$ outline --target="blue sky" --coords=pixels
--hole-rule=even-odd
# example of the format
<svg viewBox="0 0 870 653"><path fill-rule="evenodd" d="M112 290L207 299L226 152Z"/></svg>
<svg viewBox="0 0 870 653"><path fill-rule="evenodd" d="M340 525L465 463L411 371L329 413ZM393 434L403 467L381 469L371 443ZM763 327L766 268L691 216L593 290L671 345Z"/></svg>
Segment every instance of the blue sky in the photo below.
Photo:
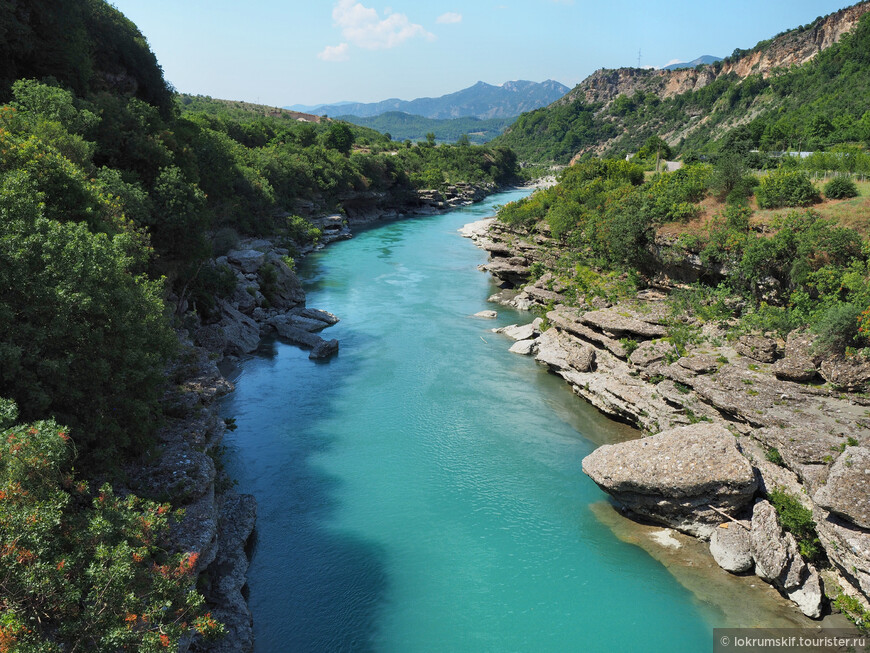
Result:
<svg viewBox="0 0 870 653"><path fill-rule="evenodd" d="M748 48L761 40L851 4L842 0L755 0L643 2L635 0L337 0L250 0L109 0L143 31L170 81L179 91L274 105L330 103L345 100L369 102L395 97L410 99L454 92L479 81L497 84L516 79L542 81L549 78L573 86L598 68L637 65L639 49L642 65L662 66L676 60L687 61L704 54L727 56L737 47Z"/></svg>

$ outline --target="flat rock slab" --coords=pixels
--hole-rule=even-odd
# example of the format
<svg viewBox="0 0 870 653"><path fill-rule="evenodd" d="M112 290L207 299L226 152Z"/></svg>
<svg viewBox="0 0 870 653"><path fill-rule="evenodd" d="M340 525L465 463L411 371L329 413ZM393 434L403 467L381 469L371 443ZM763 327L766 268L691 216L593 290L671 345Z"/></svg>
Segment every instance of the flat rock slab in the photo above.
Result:
<svg viewBox="0 0 870 653"><path fill-rule="evenodd" d="M477 318L486 319L496 319L498 316L498 312L491 310L485 310L474 314L473 317Z"/></svg>
<svg viewBox="0 0 870 653"><path fill-rule="evenodd" d="M580 316L580 321L589 326L618 335L635 335L646 339L666 336L667 330L662 326L646 322L635 317L623 315L615 311L609 310L598 310L588 312Z"/></svg>
<svg viewBox="0 0 870 653"><path fill-rule="evenodd" d="M328 325L333 325L341 321L338 317L331 313L323 310L304 307L292 309L291 313L298 316L309 319L316 320L323 322Z"/></svg>
<svg viewBox="0 0 870 653"><path fill-rule="evenodd" d="M538 331L534 324L530 323L525 325L511 325L498 330L499 333L518 341L532 339L537 335Z"/></svg>
<svg viewBox="0 0 870 653"><path fill-rule="evenodd" d="M826 484L817 491L813 497L815 502L822 507L865 529L870 529L870 450L864 447L848 446L831 468Z"/></svg>
<svg viewBox="0 0 870 653"><path fill-rule="evenodd" d="M700 423L681 427L638 440L602 446L583 460L583 471L604 490L633 512L700 537L707 538L723 519L711 506L732 515L749 502L757 488L757 480L749 462L738 450L735 437L723 427L715 424Z"/></svg>
<svg viewBox="0 0 870 653"><path fill-rule="evenodd" d="M719 364L716 358L711 355L700 354L693 356L680 358L677 362L678 365L687 370L699 374L704 374L718 369Z"/></svg>

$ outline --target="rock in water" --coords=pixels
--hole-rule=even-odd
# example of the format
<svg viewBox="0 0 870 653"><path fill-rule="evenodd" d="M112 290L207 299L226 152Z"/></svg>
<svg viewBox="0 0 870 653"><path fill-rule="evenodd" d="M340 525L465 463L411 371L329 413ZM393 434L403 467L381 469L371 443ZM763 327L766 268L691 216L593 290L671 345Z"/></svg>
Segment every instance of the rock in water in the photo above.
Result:
<svg viewBox="0 0 870 653"><path fill-rule="evenodd" d="M711 506L732 515L748 504L757 488L757 481L751 466L738 450L735 437L721 425L701 423L676 428L646 438L601 447L583 460L583 471L603 489L632 512L699 537L708 538L723 519Z"/></svg>
<svg viewBox="0 0 870 653"><path fill-rule="evenodd" d="M330 357L338 352L339 348L339 342L336 338L328 341L323 340L316 346L314 348L309 355L309 359L324 359Z"/></svg>
<svg viewBox="0 0 870 653"><path fill-rule="evenodd" d="M496 311L492 310L485 310L477 313L472 316L474 317L484 319L495 319L498 315Z"/></svg>

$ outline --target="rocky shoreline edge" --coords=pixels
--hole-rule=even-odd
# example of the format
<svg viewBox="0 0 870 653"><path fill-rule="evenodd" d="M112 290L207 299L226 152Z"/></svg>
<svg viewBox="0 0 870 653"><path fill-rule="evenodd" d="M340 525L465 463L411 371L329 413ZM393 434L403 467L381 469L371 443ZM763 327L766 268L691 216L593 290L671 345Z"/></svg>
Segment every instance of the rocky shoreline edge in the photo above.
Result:
<svg viewBox="0 0 870 653"><path fill-rule="evenodd" d="M866 611L870 606L870 400L862 391L870 381L870 365L848 358L821 360L813 351L811 334L795 331L784 341L764 334L743 336L730 343L727 325L696 322L706 339L680 353L667 338L667 289L641 291L635 299L614 303L595 297L578 307L569 306L557 279L547 272L532 282L532 265L548 261L553 243L546 234L517 232L491 218L465 226L460 232L490 254L490 261L479 268L498 278L503 289L489 301L539 313L534 322L495 330L515 341L509 351L532 357L569 383L574 393L610 417L636 426L648 435L639 439L601 447L583 460L583 470L637 521L663 525L708 541L711 555L723 569L736 574L754 573L794 603L807 616L817 619L830 610L830 600L844 594ZM822 554L809 563L801 554L805 544L785 529L771 498L784 496L811 513Z"/></svg>
<svg viewBox="0 0 870 653"><path fill-rule="evenodd" d="M166 369L167 387L162 403L165 420L157 434L157 453L143 457L125 468L127 489L144 497L169 502L185 512L171 530L171 545L179 551L198 552L197 584L211 607L212 615L226 627L226 637L211 643L195 637L182 642L181 653L236 653L253 651L253 618L246 600L248 547L256 528L257 504L253 495L237 493L221 462L223 437L233 422L219 417L219 399L235 389L220 370L232 368L256 351L262 339L273 335L285 342L310 350L311 359L326 359L338 352L339 342L322 338L318 333L340 320L329 312L307 307L305 294L291 265L290 250L269 239L251 238L239 241L230 252L207 263L213 269L235 278L235 292L229 297L217 299L209 322L190 322L179 332L180 352ZM420 191L402 203L400 210L384 205L385 197L348 197L345 213L308 218L323 233L319 243L296 248L297 259L336 241L352 238L352 228L388 220L430 216L478 202L503 189L491 184L459 184L442 191ZM194 308L188 300L172 297L182 315Z"/></svg>

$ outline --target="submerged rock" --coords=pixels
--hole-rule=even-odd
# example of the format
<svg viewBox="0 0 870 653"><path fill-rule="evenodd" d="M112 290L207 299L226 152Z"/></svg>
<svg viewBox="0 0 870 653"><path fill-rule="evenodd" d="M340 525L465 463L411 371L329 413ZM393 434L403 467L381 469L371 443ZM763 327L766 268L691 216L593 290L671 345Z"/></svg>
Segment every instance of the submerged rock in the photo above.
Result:
<svg viewBox="0 0 870 653"><path fill-rule="evenodd" d="M316 345L309 354L309 359L324 359L335 355L339 349L339 342L336 338L328 341L321 339L321 342Z"/></svg>
<svg viewBox="0 0 870 653"><path fill-rule="evenodd" d="M708 538L722 519L714 508L733 515L750 501L757 487L757 481L751 466L738 450L735 437L722 426L704 423L675 428L643 439L602 446L583 460L583 471L624 506L637 514L700 537Z"/></svg>

